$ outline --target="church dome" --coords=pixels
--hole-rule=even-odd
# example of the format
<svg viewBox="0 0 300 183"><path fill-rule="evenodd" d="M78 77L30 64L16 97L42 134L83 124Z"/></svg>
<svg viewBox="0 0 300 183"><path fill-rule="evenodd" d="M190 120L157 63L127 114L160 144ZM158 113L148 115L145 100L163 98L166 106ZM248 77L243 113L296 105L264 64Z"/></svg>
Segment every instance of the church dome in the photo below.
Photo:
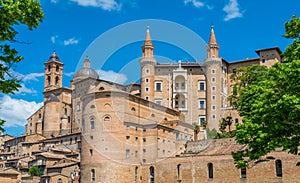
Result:
<svg viewBox="0 0 300 183"><path fill-rule="evenodd" d="M84 67L80 69L75 73L74 78L75 80L75 78L84 77L88 77L92 78L97 79L99 78L98 73L94 70L90 68L90 62L88 58L86 58L84 62Z"/></svg>

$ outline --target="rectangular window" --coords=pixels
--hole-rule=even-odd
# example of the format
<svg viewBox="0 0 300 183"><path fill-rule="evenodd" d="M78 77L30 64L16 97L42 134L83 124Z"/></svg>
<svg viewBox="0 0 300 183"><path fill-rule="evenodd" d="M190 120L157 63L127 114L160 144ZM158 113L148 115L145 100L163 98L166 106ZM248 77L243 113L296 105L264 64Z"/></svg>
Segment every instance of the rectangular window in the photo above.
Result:
<svg viewBox="0 0 300 183"><path fill-rule="evenodd" d="M206 121L206 116L199 116L199 125L202 126L203 126L203 122Z"/></svg>
<svg viewBox="0 0 300 183"><path fill-rule="evenodd" d="M88 150L90 151L90 156L93 156L93 150L92 149Z"/></svg>
<svg viewBox="0 0 300 183"><path fill-rule="evenodd" d="M130 156L130 150L128 149L126 149L126 158L128 159Z"/></svg>
<svg viewBox="0 0 300 183"><path fill-rule="evenodd" d="M199 102L199 109L205 109L205 99L200 99Z"/></svg>
<svg viewBox="0 0 300 183"><path fill-rule="evenodd" d="M162 91L162 82L161 81L159 82L155 82L155 91Z"/></svg>
<svg viewBox="0 0 300 183"><path fill-rule="evenodd" d="M206 87L205 84L206 86L206 82L204 81L199 81L199 89L200 91L204 91Z"/></svg>
<svg viewBox="0 0 300 183"><path fill-rule="evenodd" d="M243 167L241 170L241 178L245 178L243 179L247 178L246 171L245 167L244 169Z"/></svg>
<svg viewBox="0 0 300 183"><path fill-rule="evenodd" d="M130 136L126 136L126 140L129 140L130 138Z"/></svg>

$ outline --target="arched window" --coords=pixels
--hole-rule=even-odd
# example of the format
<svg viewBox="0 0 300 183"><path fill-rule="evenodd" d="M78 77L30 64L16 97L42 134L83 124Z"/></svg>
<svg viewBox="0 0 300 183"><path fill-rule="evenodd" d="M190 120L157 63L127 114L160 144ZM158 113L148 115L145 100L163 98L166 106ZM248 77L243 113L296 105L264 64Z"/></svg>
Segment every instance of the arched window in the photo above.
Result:
<svg viewBox="0 0 300 183"><path fill-rule="evenodd" d="M64 109L66 116L67 114L67 108Z"/></svg>
<svg viewBox="0 0 300 183"><path fill-rule="evenodd" d="M178 164L177 166L177 170L178 180L181 180L181 164Z"/></svg>
<svg viewBox="0 0 300 183"><path fill-rule="evenodd" d="M57 64L56 68L56 72L59 72L59 66Z"/></svg>
<svg viewBox="0 0 300 183"><path fill-rule="evenodd" d="M150 175L150 183L154 183L154 176L155 178L154 174L155 176L154 172L154 168L152 165L149 169L150 173L149 171Z"/></svg>
<svg viewBox="0 0 300 183"><path fill-rule="evenodd" d="M99 90L102 91L106 89L104 87L100 87Z"/></svg>
<svg viewBox="0 0 300 183"><path fill-rule="evenodd" d="M91 169L91 181L95 181L95 170L93 169Z"/></svg>
<svg viewBox="0 0 300 183"><path fill-rule="evenodd" d="M181 109L179 108L185 108L185 96L182 94L177 94L175 97L175 106L173 107L177 108Z"/></svg>
<svg viewBox="0 0 300 183"><path fill-rule="evenodd" d="M139 180L138 179L138 167L135 167L135 181Z"/></svg>
<svg viewBox="0 0 300 183"><path fill-rule="evenodd" d="M49 75L47 78L48 86L52 85L51 84L51 77Z"/></svg>
<svg viewBox="0 0 300 183"><path fill-rule="evenodd" d="M48 72L52 71L51 70L51 66L49 64L48 66Z"/></svg>
<svg viewBox="0 0 300 183"><path fill-rule="evenodd" d="M185 78L184 77L180 75L181 76L177 76L175 79L175 90L185 90Z"/></svg>
<svg viewBox="0 0 300 183"><path fill-rule="evenodd" d="M58 180L57 178L57 183L62 183L62 179L60 177Z"/></svg>
<svg viewBox="0 0 300 183"><path fill-rule="evenodd" d="M94 118L90 118L90 128L93 129L94 129Z"/></svg>
<svg viewBox="0 0 300 183"><path fill-rule="evenodd" d="M212 179L213 177L213 164L212 163L208 163L207 167L208 165L208 178Z"/></svg>
<svg viewBox="0 0 300 183"><path fill-rule="evenodd" d="M110 121L111 119L112 118L108 115L107 114L104 118L104 121Z"/></svg>
<svg viewBox="0 0 300 183"><path fill-rule="evenodd" d="M91 105L90 108L93 109L95 108L95 105Z"/></svg>
<svg viewBox="0 0 300 183"><path fill-rule="evenodd" d="M281 160L277 160L275 161L276 171L276 176L278 177L282 177L282 164Z"/></svg>
<svg viewBox="0 0 300 183"><path fill-rule="evenodd" d="M59 78L60 77L56 76L55 81L55 85L58 86L59 84Z"/></svg>

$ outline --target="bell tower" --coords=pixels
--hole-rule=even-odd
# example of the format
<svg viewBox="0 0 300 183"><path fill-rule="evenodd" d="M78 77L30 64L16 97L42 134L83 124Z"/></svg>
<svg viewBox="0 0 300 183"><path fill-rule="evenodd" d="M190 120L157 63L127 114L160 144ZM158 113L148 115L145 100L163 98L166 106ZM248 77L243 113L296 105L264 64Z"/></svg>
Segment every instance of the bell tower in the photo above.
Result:
<svg viewBox="0 0 300 183"><path fill-rule="evenodd" d="M156 59L154 57L154 47L151 40L149 26L147 26L146 35L146 37L144 43L142 47L142 57L139 61L141 70L141 97L145 99L153 102L154 100L154 81L155 71L155 67L157 63Z"/></svg>
<svg viewBox="0 0 300 183"><path fill-rule="evenodd" d="M57 89L62 87L62 81L63 67L64 65L60 60L58 56L55 51L54 51L47 62L45 62L44 67L45 65L44 84L44 92L46 92L52 90Z"/></svg>

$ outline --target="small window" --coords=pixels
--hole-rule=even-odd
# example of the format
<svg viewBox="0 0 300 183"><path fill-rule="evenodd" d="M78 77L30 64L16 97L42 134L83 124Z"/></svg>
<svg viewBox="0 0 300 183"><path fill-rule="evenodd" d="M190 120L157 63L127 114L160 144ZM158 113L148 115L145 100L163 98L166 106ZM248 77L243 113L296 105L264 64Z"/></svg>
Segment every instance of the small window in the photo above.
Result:
<svg viewBox="0 0 300 183"><path fill-rule="evenodd" d="M216 72L215 68L214 70L213 68L211 71L211 74L215 74Z"/></svg>
<svg viewBox="0 0 300 183"><path fill-rule="evenodd" d="M130 136L126 136L126 140L129 140L130 138Z"/></svg>
<svg viewBox="0 0 300 183"><path fill-rule="evenodd" d="M133 107L132 106L131 111L135 111L137 110Z"/></svg>
<svg viewBox="0 0 300 183"><path fill-rule="evenodd" d="M60 177L58 180L57 178L57 183L62 183L62 179Z"/></svg>
<svg viewBox="0 0 300 183"><path fill-rule="evenodd" d="M130 158L130 150L128 149L126 149L126 157L127 159Z"/></svg>
<svg viewBox="0 0 300 183"><path fill-rule="evenodd" d="M59 84L59 78L60 77L56 76L55 81L55 85L58 86Z"/></svg>
<svg viewBox="0 0 300 183"><path fill-rule="evenodd" d="M104 119L104 121L110 121L111 120L110 116L105 116Z"/></svg>
<svg viewBox="0 0 300 183"><path fill-rule="evenodd" d="M138 151L135 151L135 157L138 157Z"/></svg>
<svg viewBox="0 0 300 183"><path fill-rule="evenodd" d="M214 84L216 82L216 78L214 77L212 77L211 80Z"/></svg>
<svg viewBox="0 0 300 183"><path fill-rule="evenodd" d="M242 168L241 171L241 178L243 178L243 179L247 178L246 169L247 168Z"/></svg>
<svg viewBox="0 0 300 183"><path fill-rule="evenodd" d="M199 81L199 89L200 91L204 91L205 89L205 83L207 82L203 81Z"/></svg>
<svg viewBox="0 0 300 183"><path fill-rule="evenodd" d="M199 109L205 109L205 101L206 100L203 99L199 100Z"/></svg>
<svg viewBox="0 0 300 183"><path fill-rule="evenodd" d="M93 150L91 149L88 151L90 152L90 156L93 156Z"/></svg>
<svg viewBox="0 0 300 183"><path fill-rule="evenodd" d="M160 91L158 92L162 91L162 82L155 82L155 91Z"/></svg>
<svg viewBox="0 0 300 183"><path fill-rule="evenodd" d="M145 70L146 75L147 74L151 73L150 72L150 71L147 67Z"/></svg>
<svg viewBox="0 0 300 183"><path fill-rule="evenodd" d="M215 109L216 111L216 106L214 104L212 107L213 112Z"/></svg>
<svg viewBox="0 0 300 183"><path fill-rule="evenodd" d="M39 118L43 117L41 116L43 115L39 114Z"/></svg>
<svg viewBox="0 0 300 183"><path fill-rule="evenodd" d="M277 160L275 161L276 171L276 176L278 177L282 177L282 164L281 160Z"/></svg>
<svg viewBox="0 0 300 183"><path fill-rule="evenodd" d="M128 125L126 125L126 129L129 130L130 130L130 126Z"/></svg>
<svg viewBox="0 0 300 183"><path fill-rule="evenodd" d="M90 108L93 109L95 108L95 105L91 105Z"/></svg>
<svg viewBox="0 0 300 183"><path fill-rule="evenodd" d="M145 81L147 83L149 83L150 79L149 81L149 78L146 78Z"/></svg>
<svg viewBox="0 0 300 183"><path fill-rule="evenodd" d="M143 132L146 132L146 128L143 128Z"/></svg>
<svg viewBox="0 0 300 183"><path fill-rule="evenodd" d="M139 180L138 179L138 167L135 167L135 181Z"/></svg>
<svg viewBox="0 0 300 183"><path fill-rule="evenodd" d="M59 71L59 66L57 64L56 69L57 74Z"/></svg>
<svg viewBox="0 0 300 183"><path fill-rule="evenodd" d="M144 98L147 100L149 100L149 97L147 96Z"/></svg>
<svg viewBox="0 0 300 183"><path fill-rule="evenodd" d="M149 92L149 88L147 86L145 89L146 92Z"/></svg>
<svg viewBox="0 0 300 183"><path fill-rule="evenodd" d="M216 100L216 96L214 95L212 95L212 100L215 101Z"/></svg>
<svg viewBox="0 0 300 183"><path fill-rule="evenodd" d="M154 182L155 178L154 180L155 176L154 172L154 168L152 165L149 169L150 177L150 183L154 183ZM145 161L146 163L146 160Z"/></svg>
<svg viewBox="0 0 300 183"><path fill-rule="evenodd" d="M104 87L100 87L99 90L102 91L106 89Z"/></svg>
<svg viewBox="0 0 300 183"><path fill-rule="evenodd" d="M216 115L214 113L212 116L213 121L214 120L216 119Z"/></svg>
<svg viewBox="0 0 300 183"><path fill-rule="evenodd" d="M262 59L262 63L265 63L265 59Z"/></svg>
<svg viewBox="0 0 300 183"><path fill-rule="evenodd" d="M52 85L51 84L51 77L49 75L47 78L48 86Z"/></svg>
<svg viewBox="0 0 300 183"><path fill-rule="evenodd" d="M206 121L206 116L199 116L199 125L202 126L203 126L204 121Z"/></svg>
<svg viewBox="0 0 300 183"><path fill-rule="evenodd" d="M146 138L143 138L143 142L146 142Z"/></svg>
<svg viewBox="0 0 300 183"><path fill-rule="evenodd" d="M213 177L213 164L212 163L208 163L207 167L208 165L208 178L212 179Z"/></svg>
<svg viewBox="0 0 300 183"><path fill-rule="evenodd" d="M239 119L237 118L235 118L235 124L238 124L239 123Z"/></svg>
<svg viewBox="0 0 300 183"><path fill-rule="evenodd" d="M212 91L215 91L216 89L216 87L214 86L212 86Z"/></svg>
<svg viewBox="0 0 300 183"><path fill-rule="evenodd" d="M52 66L48 65L48 72L51 72L51 67Z"/></svg>
<svg viewBox="0 0 300 183"><path fill-rule="evenodd" d="M94 129L94 118L91 118L90 121L90 128L93 129Z"/></svg>
<svg viewBox="0 0 300 183"><path fill-rule="evenodd" d="M93 169L91 169L91 181L95 181L95 170Z"/></svg>

